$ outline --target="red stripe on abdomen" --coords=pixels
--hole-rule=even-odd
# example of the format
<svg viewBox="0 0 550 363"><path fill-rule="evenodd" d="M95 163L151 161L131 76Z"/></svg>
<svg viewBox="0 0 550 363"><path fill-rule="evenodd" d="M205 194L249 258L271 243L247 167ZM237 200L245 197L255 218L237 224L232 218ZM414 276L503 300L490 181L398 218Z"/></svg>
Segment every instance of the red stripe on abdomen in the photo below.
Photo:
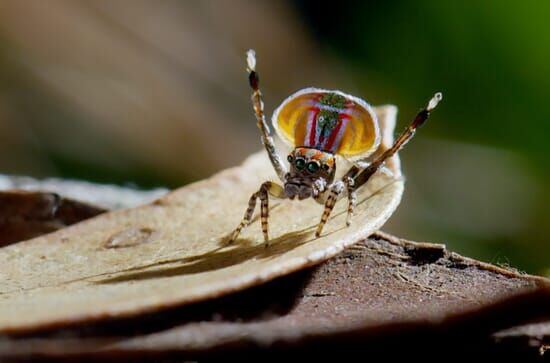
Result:
<svg viewBox="0 0 550 363"><path fill-rule="evenodd" d="M328 150L333 151L332 148L336 138L343 124L343 119L349 117L346 115L339 114L339 120L336 126L332 131L325 145L325 149Z"/></svg>
<svg viewBox="0 0 550 363"><path fill-rule="evenodd" d="M320 110L319 108L313 107L309 111L313 111L311 128L310 133L308 136L309 140L309 145L306 146L312 147L315 146L315 141L316 127L317 117Z"/></svg>

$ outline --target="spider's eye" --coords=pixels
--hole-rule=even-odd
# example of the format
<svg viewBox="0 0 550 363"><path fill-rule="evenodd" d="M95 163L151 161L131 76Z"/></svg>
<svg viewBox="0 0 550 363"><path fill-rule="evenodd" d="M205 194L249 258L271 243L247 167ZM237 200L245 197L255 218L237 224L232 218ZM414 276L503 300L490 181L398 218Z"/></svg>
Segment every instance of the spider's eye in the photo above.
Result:
<svg viewBox="0 0 550 363"><path fill-rule="evenodd" d="M314 173L318 171L319 169L319 164L316 162L312 162L314 161L307 163L307 170L312 173Z"/></svg>
<svg viewBox="0 0 550 363"><path fill-rule="evenodd" d="M293 159L293 156L292 155L288 155L287 158L288 162L292 163Z"/></svg>
<svg viewBox="0 0 550 363"><path fill-rule="evenodd" d="M323 164L322 166L323 170L324 170L328 172L330 170L330 166L327 164Z"/></svg>
<svg viewBox="0 0 550 363"><path fill-rule="evenodd" d="M306 164L304 159L302 158L297 158L295 162L296 168L300 170L304 169L305 165Z"/></svg>

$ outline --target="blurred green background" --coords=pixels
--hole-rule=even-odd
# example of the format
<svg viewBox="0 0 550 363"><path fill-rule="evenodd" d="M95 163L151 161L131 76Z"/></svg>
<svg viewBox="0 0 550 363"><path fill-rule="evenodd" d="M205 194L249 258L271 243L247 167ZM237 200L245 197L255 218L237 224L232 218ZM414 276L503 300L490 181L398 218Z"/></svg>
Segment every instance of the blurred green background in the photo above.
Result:
<svg viewBox="0 0 550 363"><path fill-rule="evenodd" d="M546 102L550 99L550 3L541 1L337 1L212 1L26 1L4 0L0 4L0 172L40 177L57 176L109 183L175 187L199 179L237 162L261 147L250 107L244 67L244 50L253 47L257 51L267 110L272 111L288 94L307 86L334 88L362 97L373 104L391 103L400 106L399 128L404 127L435 90L444 92L444 100L428 123L401 154L407 185L402 205L383 229L409 239L445 243L455 251L493 263L509 265L531 273L550 274L550 221L547 159L549 155L550 115Z"/></svg>

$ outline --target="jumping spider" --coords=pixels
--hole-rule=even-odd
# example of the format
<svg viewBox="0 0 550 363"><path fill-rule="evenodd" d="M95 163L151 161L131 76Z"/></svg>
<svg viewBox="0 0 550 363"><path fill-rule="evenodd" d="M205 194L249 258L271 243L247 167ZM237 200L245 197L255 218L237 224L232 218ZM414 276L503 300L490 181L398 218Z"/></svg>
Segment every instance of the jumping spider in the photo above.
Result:
<svg viewBox="0 0 550 363"><path fill-rule="evenodd" d="M265 118L262 96L259 86L259 78L255 68L256 63L255 52L250 49L247 53L247 70L249 74L249 83L252 90L252 101L263 144L274 168L283 185L268 181L264 182L256 193L251 196L248 207L241 222L231 235L230 243L235 240L243 228L249 224L255 209L257 199L261 200L261 225L266 246L269 240L268 231L268 195L281 199L303 199L312 197L325 207L315 237L319 237L328 218L336 203L346 192L348 199L348 207L346 225L350 225L356 200L355 190L365 184L374 173L382 167L386 160L402 148L413 136L417 128L423 124L442 98L442 93L436 93L430 100L425 108L420 111L412 122L390 147L373 160L367 159L380 147L380 133L377 117L369 104L362 99L337 91L312 88L303 89L286 98L273 114L272 122L279 137L295 149L286 157L290 167L289 171L275 148L269 127ZM339 155L355 163L340 180L335 181L336 163L335 155Z"/></svg>

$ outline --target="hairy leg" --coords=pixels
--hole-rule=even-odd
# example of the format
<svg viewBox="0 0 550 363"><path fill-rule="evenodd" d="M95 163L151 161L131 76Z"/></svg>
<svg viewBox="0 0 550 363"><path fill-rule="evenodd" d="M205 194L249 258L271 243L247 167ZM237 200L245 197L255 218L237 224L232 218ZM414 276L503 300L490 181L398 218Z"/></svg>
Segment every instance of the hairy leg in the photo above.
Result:
<svg viewBox="0 0 550 363"><path fill-rule="evenodd" d="M318 237L320 236L324 226L326 223L333 209L341 194L345 187L344 181L339 180L332 185L330 189L329 194L326 200L324 210L316 231L315 236Z"/></svg>
<svg viewBox="0 0 550 363"><path fill-rule="evenodd" d="M425 108L419 112L414 120L411 124L399 137L391 147L386 149L378 156L365 168L361 169L357 166L352 166L340 181L333 184L325 204L325 208L320 222L317 228L316 237L319 237L337 201L340 197L343 190L346 189L348 196L348 211L346 223L349 227L353 215L356 199L355 190L367 182L373 174L383 166L384 162L402 148L414 135L416 129L426 121L431 111L435 108L442 97L440 93L436 93Z"/></svg>
<svg viewBox="0 0 550 363"><path fill-rule="evenodd" d="M348 204L346 224L348 227L351 223L351 219L353 215L356 201L356 195L354 187L354 180L347 176L331 185L328 196L325 201L324 210L316 231L316 237L319 237L336 203L342 196L342 192L346 189L348 198Z"/></svg>
<svg viewBox="0 0 550 363"><path fill-rule="evenodd" d="M397 139L392 146L392 147L386 150L372 161L367 167L359 172L355 172L354 181L355 179L355 188L358 188L367 182L374 173L383 166L385 162L403 147L414 135L418 127L420 127L428 118L431 112L442 98L441 93L436 93L430 100L427 106L419 112L413 121Z"/></svg>
<svg viewBox="0 0 550 363"><path fill-rule="evenodd" d="M248 207L240 224L234 231L229 242L230 243L234 242L238 237L242 229L250 223L256 206L257 199L260 199L261 207L261 223L264 240L267 244L269 239L268 234L268 218L269 214L268 203L268 195L278 198L284 198L285 196L283 187L275 183L269 181L263 183L258 191L250 197Z"/></svg>
<svg viewBox="0 0 550 363"><path fill-rule="evenodd" d="M349 226L351 225L352 219L354 212L357 197L356 194L354 186L354 180L351 178L346 178L348 179L344 179L344 184L345 182L347 192L348 200L348 208L347 212L346 225Z"/></svg>
<svg viewBox="0 0 550 363"><path fill-rule="evenodd" d="M255 69L256 65L255 51L250 49L247 53L247 70L249 73L249 83L252 90L252 102L258 126L261 132L262 142L268 154L270 160L280 180L284 182L287 171L286 166L277 151L271 136L271 132L265 118L264 109L264 105L261 92L259 88L259 76Z"/></svg>

